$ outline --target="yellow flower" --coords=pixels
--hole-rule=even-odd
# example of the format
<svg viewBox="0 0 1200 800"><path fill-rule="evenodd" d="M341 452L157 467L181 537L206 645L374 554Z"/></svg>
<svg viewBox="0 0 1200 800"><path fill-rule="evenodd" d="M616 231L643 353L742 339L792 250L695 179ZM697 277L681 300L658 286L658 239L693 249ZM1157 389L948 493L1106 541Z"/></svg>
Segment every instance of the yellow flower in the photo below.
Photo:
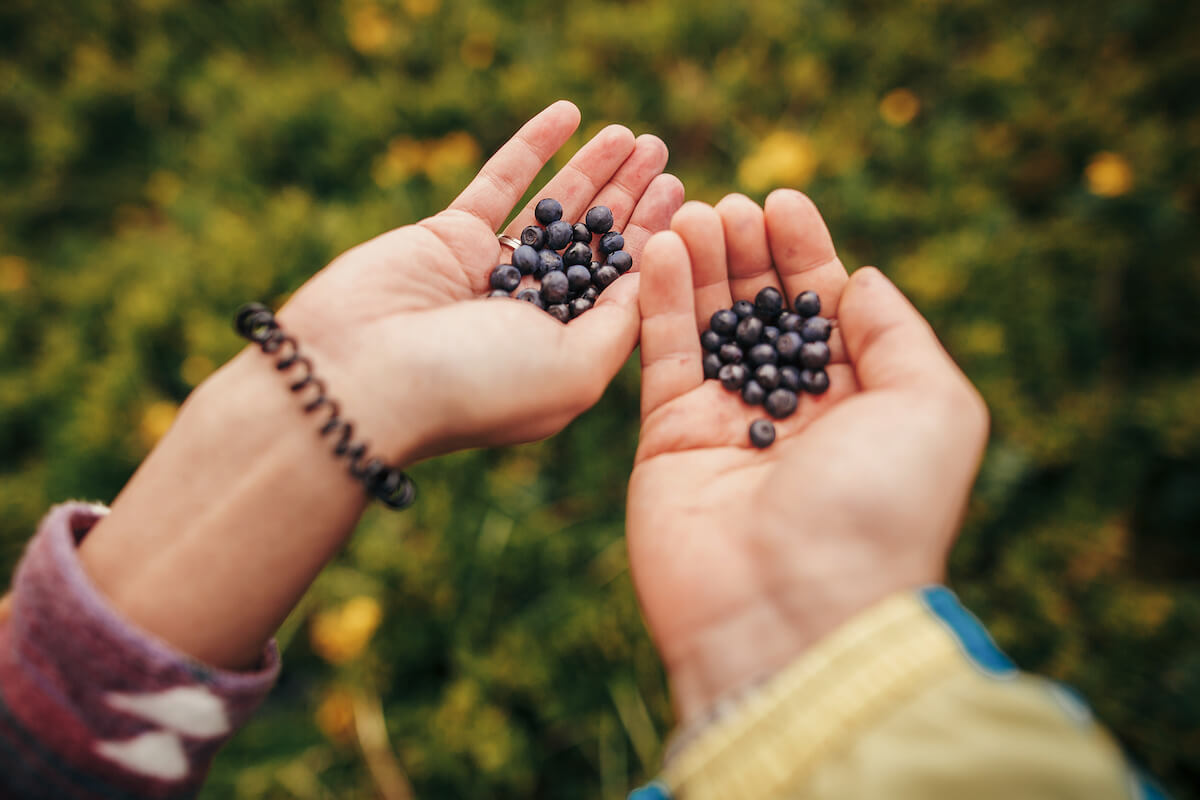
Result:
<svg viewBox="0 0 1200 800"><path fill-rule="evenodd" d="M1125 158L1118 154L1110 152L1100 152L1094 156L1085 171L1085 176L1090 192L1101 197L1115 197L1127 193L1133 186L1133 172Z"/></svg>
<svg viewBox="0 0 1200 800"><path fill-rule="evenodd" d="M153 447L169 429L173 422L178 410L175 404L165 401L152 402L144 411L139 429L143 445L147 448Z"/></svg>
<svg viewBox="0 0 1200 800"><path fill-rule="evenodd" d="M29 282L28 262L23 257L11 256L0 256L0 293L17 291L26 288Z"/></svg>
<svg viewBox="0 0 1200 800"><path fill-rule="evenodd" d="M482 31L469 33L464 39L460 48L460 57L464 64L476 70L483 70L490 66L494 59L494 34Z"/></svg>
<svg viewBox="0 0 1200 800"><path fill-rule="evenodd" d="M384 49L392 37L393 26L391 21L377 5L363 5L352 13L347 25L347 35L353 47L360 52L366 54L376 53Z"/></svg>
<svg viewBox="0 0 1200 800"><path fill-rule="evenodd" d="M420 142L408 137L395 137L389 142L386 154L377 160L372 171L372 176L377 184L384 189L402 182L423 169L426 158L425 146Z"/></svg>
<svg viewBox="0 0 1200 800"><path fill-rule="evenodd" d="M365 596L357 596L338 607L320 612L313 617L310 628L310 640L314 650L327 661L333 664L340 664L351 660L360 654L381 622L383 612L376 599Z"/></svg>
<svg viewBox="0 0 1200 800"><path fill-rule="evenodd" d="M325 736L333 741L342 742L352 740L354 736L354 723L355 719L353 694L342 688L333 688L326 692L315 713L316 724Z"/></svg>
<svg viewBox="0 0 1200 800"><path fill-rule="evenodd" d="M479 147L470 134L460 131L451 133L429 145L423 171L436 183L449 180L459 172L476 166L480 156Z"/></svg>
<svg viewBox="0 0 1200 800"><path fill-rule="evenodd" d="M428 16L437 11L440 6L440 0L402 0L402 4L408 14L414 17L419 17Z"/></svg>
<svg viewBox="0 0 1200 800"><path fill-rule="evenodd" d="M748 155L740 162L738 169L738 178L741 184L751 191L761 191L780 185L798 187L808 183L817 167L817 155L808 137L793 131L779 130L771 133Z"/></svg>
<svg viewBox="0 0 1200 800"><path fill-rule="evenodd" d="M884 121L895 127L902 127L910 123L916 116L920 109L920 101L913 92L905 88L899 88L890 92L881 99L879 106L879 112Z"/></svg>

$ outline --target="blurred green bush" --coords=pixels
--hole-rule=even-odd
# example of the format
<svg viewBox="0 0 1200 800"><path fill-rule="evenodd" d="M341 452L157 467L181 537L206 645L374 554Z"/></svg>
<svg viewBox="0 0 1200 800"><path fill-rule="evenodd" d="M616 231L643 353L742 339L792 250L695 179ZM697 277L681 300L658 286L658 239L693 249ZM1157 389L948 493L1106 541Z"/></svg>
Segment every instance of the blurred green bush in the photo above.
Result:
<svg viewBox="0 0 1200 800"><path fill-rule="evenodd" d="M614 120L663 136L692 198L714 201L732 189L760 198L776 184L804 187L825 211L847 264L879 263L908 291L987 397L994 413L993 440L951 570L952 582L1022 665L1078 685L1133 753L1185 799L1200 785L1200 328L1200 5L1185 0L1060 2L762 0L752 3L411 0L139 2L5 0L0 12L0 574L8 574L45 507L71 496L110 500L164 429L187 392L237 349L229 314L244 299L278 301L344 247L437 210L522 121L559 96L583 107L586 133ZM370 512L345 554L326 572L281 634L288 667L265 711L217 760L206 798L373 797L376 786L352 732L378 701L401 764L421 797L611 797L655 770L671 720L662 673L637 613L622 543L624 483L636 438L637 373L630 365L597 408L552 441L511 450L462 454L417 467L423 500L404 516Z"/></svg>

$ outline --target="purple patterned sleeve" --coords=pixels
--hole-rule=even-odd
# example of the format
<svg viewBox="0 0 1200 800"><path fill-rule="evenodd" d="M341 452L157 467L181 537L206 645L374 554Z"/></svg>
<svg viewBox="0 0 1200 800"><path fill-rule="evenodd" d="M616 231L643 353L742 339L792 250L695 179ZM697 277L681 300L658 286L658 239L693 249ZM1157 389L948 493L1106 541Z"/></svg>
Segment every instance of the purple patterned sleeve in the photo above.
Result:
<svg viewBox="0 0 1200 800"><path fill-rule="evenodd" d="M45 517L17 569L12 589L10 617L0 623L0 798L182 798L196 795L216 751L250 717L272 686L280 667L275 642L266 645L258 668L249 672L223 671L196 661L120 617L90 581L76 556L77 545L107 509L86 503L67 503L54 507Z"/></svg>

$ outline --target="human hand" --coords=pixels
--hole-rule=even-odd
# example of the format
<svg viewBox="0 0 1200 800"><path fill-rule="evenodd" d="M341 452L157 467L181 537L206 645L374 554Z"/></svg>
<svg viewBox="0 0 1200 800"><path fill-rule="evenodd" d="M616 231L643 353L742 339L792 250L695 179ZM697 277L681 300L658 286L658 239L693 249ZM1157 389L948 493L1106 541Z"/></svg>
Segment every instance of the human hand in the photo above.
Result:
<svg viewBox="0 0 1200 800"><path fill-rule="evenodd" d="M714 207L690 202L646 246L641 262L642 429L628 499L628 546L635 585L650 629L667 667L680 724L696 719L717 700L768 676L860 610L896 591L940 581L985 444L989 418L981 398L948 356L923 318L878 270L863 267L848 278L819 212L805 195L781 189L768 197L764 211L745 196L731 195ZM776 423L777 440L764 451L750 445L747 425L766 413L703 377L698 337L714 311L751 298L764 286L779 287L790 301L804 289L819 292L823 315L836 318L827 394L802 396L796 414Z"/></svg>
<svg viewBox="0 0 1200 800"><path fill-rule="evenodd" d="M564 325L527 303L485 298L491 269L511 254L500 247L495 234L534 178L579 124L579 110L569 102L557 102L532 119L487 162L479 174L447 209L428 219L388 232L344 253L299 289L278 315L282 325L297 337L344 410L384 459L401 464L463 447L501 445L552 435L593 404L634 348L638 335L637 273L627 273L607 288L592 310ZM635 263L650 233L665 228L683 200L683 186L674 176L661 174L668 157L666 146L652 134L635 138L627 128L613 124L586 143L504 231L514 237L533 220L533 202L548 195L562 201L565 220L578 221L592 205L609 205Z"/></svg>

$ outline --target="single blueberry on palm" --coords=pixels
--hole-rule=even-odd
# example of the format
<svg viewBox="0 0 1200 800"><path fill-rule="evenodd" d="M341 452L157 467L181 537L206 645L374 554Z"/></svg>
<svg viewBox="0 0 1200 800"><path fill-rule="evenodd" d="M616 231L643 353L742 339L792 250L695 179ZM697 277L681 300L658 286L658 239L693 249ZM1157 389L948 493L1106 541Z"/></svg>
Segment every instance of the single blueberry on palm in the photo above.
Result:
<svg viewBox="0 0 1200 800"><path fill-rule="evenodd" d="M730 336L734 333L740 319L734 311L727 309L715 311L710 319L710 329L722 336Z"/></svg>
<svg viewBox="0 0 1200 800"><path fill-rule="evenodd" d="M809 369L820 369L828 364L831 356L830 348L826 342L822 341L806 342L801 348L799 354L799 361L802 366Z"/></svg>
<svg viewBox="0 0 1200 800"><path fill-rule="evenodd" d="M801 373L800 369L794 366L787 365L780 368L780 385L785 388L795 392L801 391Z"/></svg>
<svg viewBox="0 0 1200 800"><path fill-rule="evenodd" d="M623 274L631 269L633 261L631 256L626 250L618 250L609 254L606 259L606 263L616 268L619 273Z"/></svg>
<svg viewBox="0 0 1200 800"><path fill-rule="evenodd" d="M803 322L803 318L798 314L788 311L783 311L778 318L776 324L781 332L798 332Z"/></svg>
<svg viewBox="0 0 1200 800"><path fill-rule="evenodd" d="M776 350L771 344L761 343L754 346L748 351L747 356L748 361L755 366L766 364L777 364L778 360L778 354Z"/></svg>
<svg viewBox="0 0 1200 800"><path fill-rule="evenodd" d="M780 360L785 363L790 363L795 361L804 343L801 334L791 331L780 334L774 345L779 355Z"/></svg>
<svg viewBox="0 0 1200 800"><path fill-rule="evenodd" d="M546 226L561 219L563 214L563 209L560 202L552 198L544 198L538 202L535 208L534 214L537 221Z"/></svg>
<svg viewBox="0 0 1200 800"><path fill-rule="evenodd" d="M717 352L721 346L729 341L728 338L724 337L710 329L703 332L700 337L700 342L703 349L709 352Z"/></svg>
<svg viewBox="0 0 1200 800"><path fill-rule="evenodd" d="M750 316L754 313L754 306L749 300L739 300L732 305L732 309L739 319L743 319Z"/></svg>
<svg viewBox="0 0 1200 800"><path fill-rule="evenodd" d="M515 249L512 255L512 264L519 270L522 275L532 275L537 269L538 261L539 257L538 252L533 246L523 244Z"/></svg>
<svg viewBox="0 0 1200 800"><path fill-rule="evenodd" d="M742 397L745 402L750 405L758 405L762 403L766 396L766 391L755 379L749 379L745 383L742 389Z"/></svg>
<svg viewBox="0 0 1200 800"><path fill-rule="evenodd" d="M765 389L769 391L776 389L780 386L781 377L779 368L772 364L767 363L759 366L755 369L754 376L755 380Z"/></svg>
<svg viewBox="0 0 1200 800"><path fill-rule="evenodd" d="M768 286L760 290L757 294L754 301L755 313L759 318L772 323L784 308L784 297L778 289Z"/></svg>
<svg viewBox="0 0 1200 800"><path fill-rule="evenodd" d="M763 322L759 319L755 317L747 317L739 322L736 329L735 336L737 343L745 349L749 349L759 343L764 327Z"/></svg>
<svg viewBox="0 0 1200 800"><path fill-rule="evenodd" d="M549 305L546 310L550 315L561 322L566 323L570 318L570 312L569 307L565 304L558 304Z"/></svg>
<svg viewBox="0 0 1200 800"><path fill-rule="evenodd" d="M521 272L514 266L510 264L504 264L496 267L491 274L490 279L490 284L493 289L500 290L510 293L517 288L521 279Z"/></svg>
<svg viewBox="0 0 1200 800"><path fill-rule="evenodd" d="M786 418L796 411L798 404L798 397L796 393L786 388L778 388L768 394L763 404L770 415L778 419Z"/></svg>
<svg viewBox="0 0 1200 800"><path fill-rule="evenodd" d="M768 447L774 442L776 435L774 425L768 420L761 419L753 421L749 427L749 439L754 446L761 449Z"/></svg>
<svg viewBox="0 0 1200 800"><path fill-rule="evenodd" d="M548 306L565 303L569 295L569 282L567 276L559 271L550 271L542 280L541 292L543 300Z"/></svg>
<svg viewBox="0 0 1200 800"><path fill-rule="evenodd" d="M705 379L716 379L722 366L722 360L715 354L709 353L704 356L702 363L704 375Z"/></svg>
<svg viewBox="0 0 1200 800"><path fill-rule="evenodd" d="M546 241L546 236L544 228L537 226L527 226L521 233L520 240L523 245L528 245L538 250L543 249Z"/></svg>
<svg viewBox="0 0 1200 800"><path fill-rule="evenodd" d="M544 309L545 307L540 294L538 290L533 288L527 288L520 291L516 297L519 300L531 303L540 309Z"/></svg>
<svg viewBox="0 0 1200 800"><path fill-rule="evenodd" d="M742 364L734 363L724 364L720 369L717 377L725 389L731 391L736 391L740 390L748 377L748 373L746 369Z"/></svg>
<svg viewBox="0 0 1200 800"><path fill-rule="evenodd" d="M601 234L608 232L612 227L614 223L613 212L606 206L600 205L589 209L585 216L585 223L588 229L594 233Z"/></svg>
<svg viewBox="0 0 1200 800"><path fill-rule="evenodd" d="M742 361L744 357L742 349L735 344L728 343L721 346L718 351L719 358L724 363L738 363Z"/></svg>
<svg viewBox="0 0 1200 800"><path fill-rule="evenodd" d="M829 387L829 379L827 373L822 369L814 370L810 369L806 369L801 372L801 385L804 390L812 394L817 395L824 393Z"/></svg>
<svg viewBox="0 0 1200 800"><path fill-rule="evenodd" d="M832 329L832 325L829 319L818 316L806 318L800 330L801 337L807 342L824 341L829 339Z"/></svg>
<svg viewBox="0 0 1200 800"><path fill-rule="evenodd" d="M568 267L565 273L568 280L570 292L580 295L588 289L591 285L591 274L585 265L575 264Z"/></svg>
<svg viewBox="0 0 1200 800"><path fill-rule="evenodd" d="M539 263L533 274L535 278L544 279L545 275L553 271L561 271L564 265L561 255L549 249L539 251Z"/></svg>
<svg viewBox="0 0 1200 800"><path fill-rule="evenodd" d="M563 258L564 264L568 266L573 265L586 265L590 263L592 255L590 246L581 242L574 242L567 247L563 254Z"/></svg>
<svg viewBox="0 0 1200 800"><path fill-rule="evenodd" d="M595 273L594 282L597 287L602 291L614 282L620 275L619 271L614 267L610 265L606 265L599 268Z"/></svg>
<svg viewBox="0 0 1200 800"><path fill-rule="evenodd" d="M621 233L614 231L610 231L602 236L599 243L598 248L601 253L606 255L624 249L624 239Z"/></svg>
<svg viewBox="0 0 1200 800"><path fill-rule="evenodd" d="M573 231L570 224L562 220L558 220L549 224L546 228L547 242L547 248L554 250L561 250L567 246L572 241Z"/></svg>
<svg viewBox="0 0 1200 800"><path fill-rule="evenodd" d="M578 222L572 226L573 236L573 241L578 242L582 242L590 245L592 241L593 235L584 223Z"/></svg>
<svg viewBox="0 0 1200 800"><path fill-rule="evenodd" d="M820 313L821 305L820 299L817 293L813 291L804 291L795 298L793 306L797 314L805 318L816 316Z"/></svg>

